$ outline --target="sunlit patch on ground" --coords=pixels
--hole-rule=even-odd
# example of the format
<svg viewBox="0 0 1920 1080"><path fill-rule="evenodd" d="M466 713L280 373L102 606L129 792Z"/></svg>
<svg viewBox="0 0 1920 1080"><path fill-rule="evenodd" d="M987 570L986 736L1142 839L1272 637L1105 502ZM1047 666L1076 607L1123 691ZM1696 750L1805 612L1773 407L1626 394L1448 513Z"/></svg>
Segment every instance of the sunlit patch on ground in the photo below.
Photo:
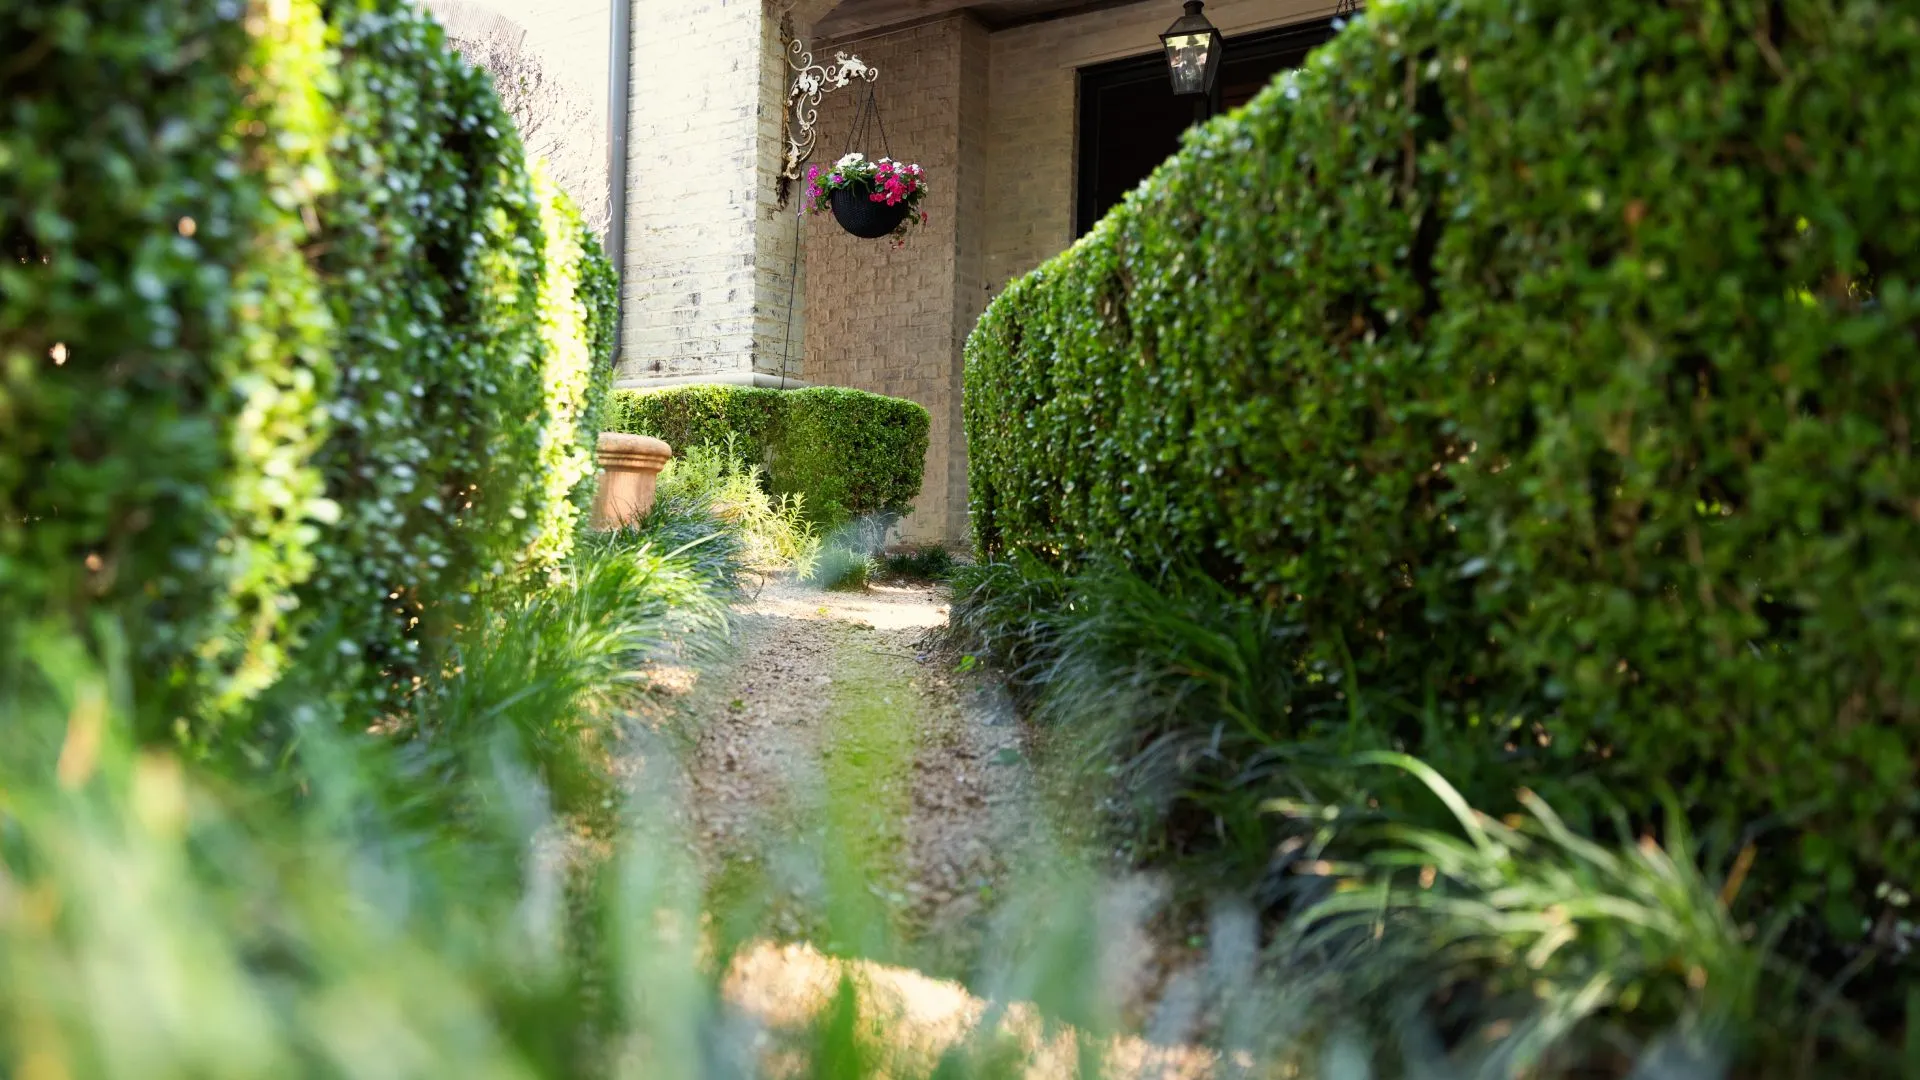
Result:
<svg viewBox="0 0 1920 1080"><path fill-rule="evenodd" d="M934 586L870 584L864 592L827 592L787 582L778 582L770 585L757 599L756 609L766 614L796 618L831 619L842 622L863 623L881 631L896 630L929 629L943 625L947 617L947 602Z"/></svg>
<svg viewBox="0 0 1920 1080"><path fill-rule="evenodd" d="M645 669L648 688L659 693L675 696L683 695L691 691L699 679L699 671L692 666L661 663L656 663Z"/></svg>
<svg viewBox="0 0 1920 1080"><path fill-rule="evenodd" d="M1017 1075L1042 1080L1075 1078L1078 1033L1061 1025L1048 1025L1031 1006L1016 1002L997 1010L955 982L935 979L909 969L825 956L809 945L758 943L740 951L722 984L725 1001L776 1035L776 1047L819 1026L844 980L850 978L857 993L859 1034L874 1054L882 1077L926 1076L947 1056L974 1040L999 1041L1018 1056ZM1214 1075L1216 1058L1210 1051L1189 1047L1161 1047L1129 1035L1108 1040L1094 1050L1104 1064L1102 1075L1113 1080L1198 1080ZM788 1056L776 1053L769 1065L777 1068Z"/></svg>

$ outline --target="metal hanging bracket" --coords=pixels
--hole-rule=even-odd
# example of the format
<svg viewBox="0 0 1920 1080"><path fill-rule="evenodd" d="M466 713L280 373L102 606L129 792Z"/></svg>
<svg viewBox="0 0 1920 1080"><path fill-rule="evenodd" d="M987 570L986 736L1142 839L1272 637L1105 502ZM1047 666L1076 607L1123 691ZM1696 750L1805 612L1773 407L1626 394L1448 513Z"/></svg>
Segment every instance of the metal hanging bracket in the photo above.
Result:
<svg viewBox="0 0 1920 1080"><path fill-rule="evenodd" d="M870 84L878 80L879 70L844 52L837 52L831 65L814 64L812 54L797 37L789 42L787 61L796 74L787 95L788 120L787 149L781 177L788 181L800 180L800 167L811 157L817 138L818 107L823 93L845 88L860 80Z"/></svg>

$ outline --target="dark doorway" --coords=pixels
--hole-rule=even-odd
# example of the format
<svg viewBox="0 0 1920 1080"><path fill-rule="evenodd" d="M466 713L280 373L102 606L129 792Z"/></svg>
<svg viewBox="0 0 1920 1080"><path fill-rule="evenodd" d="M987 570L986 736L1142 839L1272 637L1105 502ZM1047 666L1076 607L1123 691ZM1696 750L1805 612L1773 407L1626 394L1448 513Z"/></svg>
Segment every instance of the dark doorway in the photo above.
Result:
<svg viewBox="0 0 1920 1080"><path fill-rule="evenodd" d="M1157 52L1079 70L1078 180L1075 213L1075 237L1081 236L1179 147L1180 134L1198 120L1245 104L1281 71L1298 67L1313 49L1334 36L1333 20L1315 21L1227 39L1212 99L1175 97L1171 92L1163 53Z"/></svg>

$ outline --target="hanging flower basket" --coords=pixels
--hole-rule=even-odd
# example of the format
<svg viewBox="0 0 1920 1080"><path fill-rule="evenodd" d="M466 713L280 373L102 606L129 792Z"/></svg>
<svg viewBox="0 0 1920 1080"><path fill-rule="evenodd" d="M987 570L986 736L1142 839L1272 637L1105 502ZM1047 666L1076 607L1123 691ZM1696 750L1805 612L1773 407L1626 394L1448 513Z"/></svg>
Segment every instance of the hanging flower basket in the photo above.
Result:
<svg viewBox="0 0 1920 1080"><path fill-rule="evenodd" d="M889 204L883 201L873 201L871 190L863 185L851 185L830 191L829 199L833 216L848 233L864 239L877 239L889 236L901 227L911 210L905 203Z"/></svg>
<svg viewBox="0 0 1920 1080"><path fill-rule="evenodd" d="M923 170L919 165L896 162L887 157L872 162L857 152L843 156L829 171L816 166L809 167L808 210L817 213L831 211L843 228L854 236L870 239L892 236L895 247L901 246L913 225L926 223L927 214L918 207L927 190Z"/></svg>

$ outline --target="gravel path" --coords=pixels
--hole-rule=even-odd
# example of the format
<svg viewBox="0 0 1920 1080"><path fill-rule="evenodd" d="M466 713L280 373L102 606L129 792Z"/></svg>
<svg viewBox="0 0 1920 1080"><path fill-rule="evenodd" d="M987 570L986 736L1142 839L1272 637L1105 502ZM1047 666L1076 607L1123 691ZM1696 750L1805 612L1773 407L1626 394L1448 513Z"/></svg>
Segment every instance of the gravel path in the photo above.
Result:
<svg viewBox="0 0 1920 1080"><path fill-rule="evenodd" d="M652 676L686 740L677 752L656 737L677 725L659 716L626 754L629 789L649 795L656 821L672 821L673 848L690 856L706 924L732 956L724 994L734 1032L722 1040L761 1063L749 1073L802 1076L774 1032L800 1033L828 1004L843 975L859 983L861 1026L891 1062L885 1075L923 1075L939 1057L990 1028L1018 1046L1025 1077L1066 1080L1077 1073L1070 1030L1045 1027L1024 1000L1047 996L1048 964L1091 926L1099 995L1153 1039L1115 1038L1100 1051L1114 1076L1181 1080L1212 1075L1217 1058L1181 1045L1192 1020L1165 995L1170 956L1146 929L1163 896L1146 878L1057 872L1090 866L1075 839L1051 834L1049 807L1030 762L1025 730L996 680L935 647L933 633L947 622L945 591L926 585L876 585L864 592L822 592L775 577L738 608L737 637L729 662L704 671L665 667Z"/></svg>
<svg viewBox="0 0 1920 1080"><path fill-rule="evenodd" d="M1043 816L1011 706L988 680L955 672L954 658L933 650L929 634L947 620L945 595L930 585L877 585L862 593L817 591L773 578L740 613L738 648L731 666L706 673L684 702L697 738L691 761L692 813L705 876L747 926L786 940L809 938L905 961L932 972L960 975L978 952L993 897Z"/></svg>

